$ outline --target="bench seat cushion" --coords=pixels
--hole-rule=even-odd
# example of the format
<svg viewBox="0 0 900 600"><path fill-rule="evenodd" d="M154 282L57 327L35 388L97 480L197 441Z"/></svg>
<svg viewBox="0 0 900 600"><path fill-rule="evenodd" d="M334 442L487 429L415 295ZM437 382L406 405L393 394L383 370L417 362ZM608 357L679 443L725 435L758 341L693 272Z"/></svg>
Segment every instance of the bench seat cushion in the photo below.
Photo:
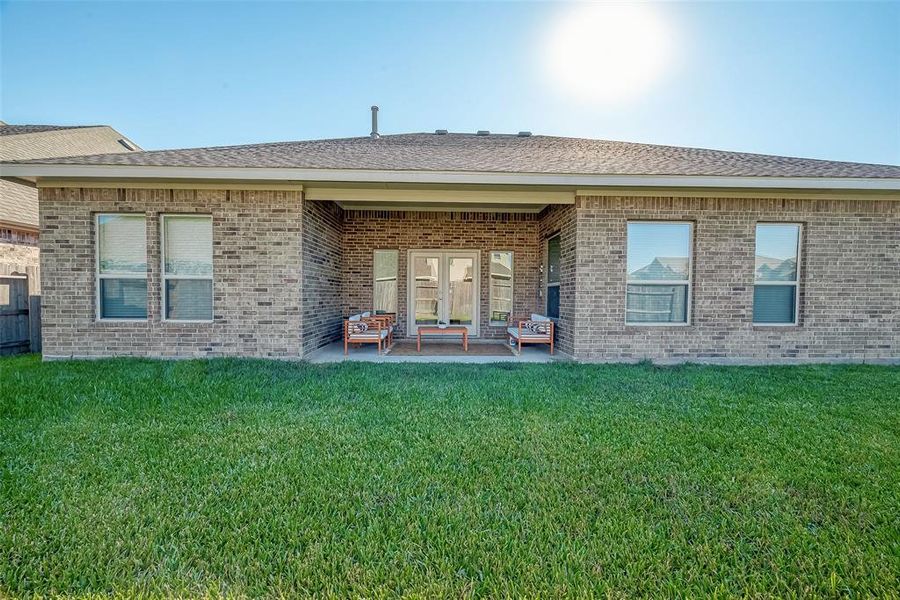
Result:
<svg viewBox="0 0 900 600"><path fill-rule="evenodd" d="M537 334L524 328L522 330L522 339L535 340L550 340L550 334ZM515 339L519 339L519 328L510 326L507 329L509 335Z"/></svg>
<svg viewBox="0 0 900 600"><path fill-rule="evenodd" d="M352 341L356 339L373 340L377 340L379 336L379 331L376 329L371 329L367 331L360 333L353 333L349 335L348 339ZM385 328L380 331L380 336L382 339L387 337L388 332Z"/></svg>

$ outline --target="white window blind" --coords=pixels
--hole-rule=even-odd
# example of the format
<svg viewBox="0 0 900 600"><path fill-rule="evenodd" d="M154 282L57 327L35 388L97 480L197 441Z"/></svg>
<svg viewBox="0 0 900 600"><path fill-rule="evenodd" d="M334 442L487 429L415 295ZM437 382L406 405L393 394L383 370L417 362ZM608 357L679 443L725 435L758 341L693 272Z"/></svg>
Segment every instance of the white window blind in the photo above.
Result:
<svg viewBox="0 0 900 600"><path fill-rule="evenodd" d="M98 214L96 218L97 258L96 272L97 288L97 309L99 319L147 319L147 283L146 220L143 215L129 214Z"/></svg>
<svg viewBox="0 0 900 600"><path fill-rule="evenodd" d="M210 321L213 317L212 217L208 215L164 215L162 220L163 278L163 313L166 320L193 321Z"/></svg>

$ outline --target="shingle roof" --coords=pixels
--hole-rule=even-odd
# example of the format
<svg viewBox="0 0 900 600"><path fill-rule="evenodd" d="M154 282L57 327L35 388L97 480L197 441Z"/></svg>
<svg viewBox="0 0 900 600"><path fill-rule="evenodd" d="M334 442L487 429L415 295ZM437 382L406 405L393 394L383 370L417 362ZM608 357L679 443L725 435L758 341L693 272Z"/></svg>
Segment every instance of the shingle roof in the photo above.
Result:
<svg viewBox="0 0 900 600"><path fill-rule="evenodd" d="M409 171L442 171L598 175L653 175L866 178L900 178L900 166L853 163L590 139L538 136L413 133L381 136L378 140L364 137L141 152L28 161L45 164L291 168Z"/></svg>
<svg viewBox="0 0 900 600"><path fill-rule="evenodd" d="M33 125L35 124L14 125L4 124L0 124L0 136L18 135L51 131L73 129L77 129L93 127L101 127L98 125L81 125L77 126L59 125Z"/></svg>

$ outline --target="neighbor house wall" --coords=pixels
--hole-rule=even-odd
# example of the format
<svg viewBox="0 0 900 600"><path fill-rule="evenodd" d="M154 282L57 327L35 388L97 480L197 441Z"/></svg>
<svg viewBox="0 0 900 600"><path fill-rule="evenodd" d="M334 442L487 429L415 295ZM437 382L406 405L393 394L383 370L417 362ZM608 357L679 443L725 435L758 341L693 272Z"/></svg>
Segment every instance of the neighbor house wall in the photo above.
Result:
<svg viewBox="0 0 900 600"><path fill-rule="evenodd" d="M377 249L395 249L399 251L398 295L398 335L406 335L408 294L407 279L409 250L418 249L461 250L478 250L480 254L480 335L485 338L506 338L506 327L489 324L489 251L513 251L513 278L514 316L526 316L537 309L540 283L540 235L538 215L522 213L406 212L402 211L345 211L343 226L343 253L344 315L373 309L373 252Z"/></svg>
<svg viewBox="0 0 900 600"><path fill-rule="evenodd" d="M300 263L301 199L298 191L43 188L41 192L41 254L43 285L43 349L45 358L133 355L163 357L220 356L294 357L300 356ZM198 213L213 215L213 323L179 323L162 321L160 313L160 215L167 213ZM147 215L148 320L135 322L97 322L95 291L95 214L99 212L132 212Z"/></svg>
<svg viewBox="0 0 900 600"><path fill-rule="evenodd" d="M765 362L900 359L900 202L849 200L602 197L577 197L577 241L574 357L583 361L664 360L761 361ZM625 326L626 225L629 220L682 220L694 223L693 282L690 324L683 327ZM769 221L802 223L803 227L801 262L799 325L793 327L752 325L755 239L755 224Z"/></svg>
<svg viewBox="0 0 900 600"><path fill-rule="evenodd" d="M0 224L0 275L6 275L14 273L29 275L29 290L31 294L40 294L40 281L38 237L37 233L6 227Z"/></svg>
<svg viewBox="0 0 900 600"><path fill-rule="evenodd" d="M302 308L303 312L302 327L302 348L304 355L332 341L342 338L342 255L343 210L333 202L323 201L304 201L302 213Z"/></svg>

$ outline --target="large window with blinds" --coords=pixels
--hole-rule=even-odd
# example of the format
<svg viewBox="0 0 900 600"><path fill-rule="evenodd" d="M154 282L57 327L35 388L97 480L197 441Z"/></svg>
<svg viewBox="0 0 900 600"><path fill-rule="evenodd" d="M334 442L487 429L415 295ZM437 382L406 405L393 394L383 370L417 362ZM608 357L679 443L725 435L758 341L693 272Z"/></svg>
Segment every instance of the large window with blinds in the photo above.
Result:
<svg viewBox="0 0 900 600"><path fill-rule="evenodd" d="M146 220L143 214L96 214L96 261L97 315L100 320L143 320L147 318L147 263Z"/></svg>
<svg viewBox="0 0 900 600"><path fill-rule="evenodd" d="M626 323L632 325L685 325L689 322L691 291L692 254L692 224L684 222L628 222L627 230Z"/></svg>
<svg viewBox="0 0 900 600"><path fill-rule="evenodd" d="M212 218L208 215L163 215L161 223L162 273L162 299L163 319L173 321L212 321L213 314Z"/></svg>
<svg viewBox="0 0 900 600"><path fill-rule="evenodd" d="M753 323L765 325L796 325L798 321L798 293L800 269L799 264L801 225L780 223L759 223L756 228L755 273L754 290Z"/></svg>

